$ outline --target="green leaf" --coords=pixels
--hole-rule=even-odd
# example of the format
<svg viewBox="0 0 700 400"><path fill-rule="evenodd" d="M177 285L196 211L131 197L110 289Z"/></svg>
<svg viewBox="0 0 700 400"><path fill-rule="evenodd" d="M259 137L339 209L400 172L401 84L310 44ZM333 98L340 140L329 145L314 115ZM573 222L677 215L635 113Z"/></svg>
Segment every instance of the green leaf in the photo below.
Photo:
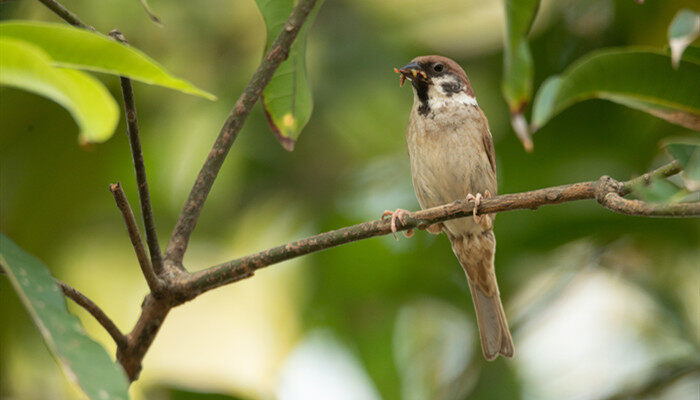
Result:
<svg viewBox="0 0 700 400"><path fill-rule="evenodd" d="M505 4L506 18L506 36L504 54L504 63L502 87L503 94L509 106L512 117L511 122L514 130L528 151L532 150L532 143L526 122L523 115L523 111L531 99L533 88L533 76L534 72L533 59L529 47L527 36L530 30L540 4L540 0L507 0Z"/></svg>
<svg viewBox="0 0 700 400"><path fill-rule="evenodd" d="M533 79L533 61L528 42L527 37L539 7L539 0L507 0L505 4L506 10L506 36L504 56L504 73L502 90L512 112L520 112L529 101L532 95Z"/></svg>
<svg viewBox="0 0 700 400"><path fill-rule="evenodd" d="M688 138L686 139L673 139L666 142L665 145L667 152L683 166L683 176L686 181L685 183L689 190L694 191L700 190L700 140Z"/></svg>
<svg viewBox="0 0 700 400"><path fill-rule="evenodd" d="M675 16L668 30L668 37L672 58L672 65L677 68L684 50L697 38L700 33L700 14L689 9L681 9Z"/></svg>
<svg viewBox="0 0 700 400"><path fill-rule="evenodd" d="M533 127L533 131L539 127L535 124L540 124L552 117L551 113L555 107L558 93L564 79L560 76L551 76L544 81L540 87L533 103L532 115Z"/></svg>
<svg viewBox="0 0 700 400"><path fill-rule="evenodd" d="M26 90L53 100L68 110L80 128L80 142L102 142L111 137L117 125L119 116L119 109L115 101L101 82L84 72L57 68L50 65L51 59L43 50L27 42L0 37L0 85L10 86Z"/></svg>
<svg viewBox="0 0 700 400"><path fill-rule="evenodd" d="M669 64L670 58L661 52L632 48L598 51L583 58L568 68L562 75L550 78L542 85L535 98L533 109L533 130L538 129L560 112L577 102L594 98L607 99L646 112L673 123L700 131L700 65L692 62L682 61L679 70L674 70Z"/></svg>
<svg viewBox="0 0 700 400"><path fill-rule="evenodd" d="M68 312L63 294L46 267L35 257L25 252L2 233L0 233L0 264L7 274L12 285L40 331L49 349L70 380L78 384L86 395L91 399L128 400L128 386L126 376L121 368L114 363L103 348L86 334L78 318Z"/></svg>
<svg viewBox="0 0 700 400"><path fill-rule="evenodd" d="M57 66L101 72L123 76L146 83L170 88L186 93L203 97L214 101L216 96L197 88L188 82L174 77L155 61L137 49L120 43L104 35L62 24L31 22L11 21L0 23L0 37L13 38L31 43L45 51Z"/></svg>
<svg viewBox="0 0 700 400"><path fill-rule="evenodd" d="M310 119L313 107L311 91L307 80L306 67L306 38L308 30L324 0L319 0L315 6L290 49L289 56L277 69L270 82L263 91L262 101L269 125L284 148L292 152L301 131ZM265 21L267 31L266 52L280 32L295 5L295 0L255 0Z"/></svg>

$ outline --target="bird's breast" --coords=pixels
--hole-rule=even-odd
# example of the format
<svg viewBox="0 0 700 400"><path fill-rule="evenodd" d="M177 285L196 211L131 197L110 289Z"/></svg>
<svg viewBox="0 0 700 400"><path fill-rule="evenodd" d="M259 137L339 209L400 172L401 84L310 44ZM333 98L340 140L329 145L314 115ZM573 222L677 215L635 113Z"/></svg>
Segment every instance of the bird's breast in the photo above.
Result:
<svg viewBox="0 0 700 400"><path fill-rule="evenodd" d="M489 191L495 194L496 188L495 174L489 163L487 154L484 148L483 134L489 135L488 126L483 115L476 105L452 105L448 103L441 107L435 107L426 115L421 115L415 106L411 114L407 134L408 147L411 163L414 188L421 206L425 208L435 206L463 198L469 193Z"/></svg>

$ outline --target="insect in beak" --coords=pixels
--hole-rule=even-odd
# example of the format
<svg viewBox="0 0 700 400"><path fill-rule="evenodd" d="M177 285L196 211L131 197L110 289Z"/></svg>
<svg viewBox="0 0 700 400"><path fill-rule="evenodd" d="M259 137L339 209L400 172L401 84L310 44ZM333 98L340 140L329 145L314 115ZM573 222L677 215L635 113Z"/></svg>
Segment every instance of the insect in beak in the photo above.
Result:
<svg viewBox="0 0 700 400"><path fill-rule="evenodd" d="M403 85L406 79L413 80L408 76L409 72L415 79L420 75L423 79L427 79L427 75L417 64L413 63L405 66L400 69L394 67L394 72L399 73L401 76L400 86L404 86Z"/></svg>
<svg viewBox="0 0 700 400"><path fill-rule="evenodd" d="M400 80L400 87L402 87L403 86L406 79L406 76L401 73L397 68L394 68L394 72L395 72L401 75Z"/></svg>

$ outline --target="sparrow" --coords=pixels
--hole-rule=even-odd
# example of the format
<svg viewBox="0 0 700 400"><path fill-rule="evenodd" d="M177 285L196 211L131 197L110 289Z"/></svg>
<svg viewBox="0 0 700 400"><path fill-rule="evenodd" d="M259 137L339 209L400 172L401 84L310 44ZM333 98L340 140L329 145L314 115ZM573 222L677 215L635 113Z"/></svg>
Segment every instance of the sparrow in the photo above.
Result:
<svg viewBox="0 0 700 400"><path fill-rule="evenodd" d="M474 216L455 219L428 226L426 230L434 234L445 233L451 243L452 249L466 274L475 308L484 358L490 361L498 356L513 357L514 348L500 296L495 273L494 260L496 242L493 230L493 215L478 216L477 211L482 199L497 193L495 151L487 119L476 100L474 91L464 70L453 60L436 54L417 58L395 71L401 75L401 86L407 78L412 84L414 99L406 134L414 190L421 207L425 209L463 199L474 204ZM404 221L409 211L398 209L394 211L386 210L382 218L390 216L392 231L396 236L396 220ZM404 234L411 237L412 230Z"/></svg>

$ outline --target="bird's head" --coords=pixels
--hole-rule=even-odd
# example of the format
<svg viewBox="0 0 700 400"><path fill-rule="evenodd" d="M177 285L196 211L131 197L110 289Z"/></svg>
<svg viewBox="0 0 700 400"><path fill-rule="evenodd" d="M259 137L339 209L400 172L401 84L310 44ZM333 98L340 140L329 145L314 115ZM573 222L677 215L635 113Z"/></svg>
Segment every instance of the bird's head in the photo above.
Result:
<svg viewBox="0 0 700 400"><path fill-rule="evenodd" d="M454 61L446 57L435 55L416 57L409 63L400 68L395 68L395 72L401 74L401 85L407 79L411 81L417 101L421 102L426 112L432 104L444 104L455 101L463 103L465 98L474 99L474 92L464 70Z"/></svg>

